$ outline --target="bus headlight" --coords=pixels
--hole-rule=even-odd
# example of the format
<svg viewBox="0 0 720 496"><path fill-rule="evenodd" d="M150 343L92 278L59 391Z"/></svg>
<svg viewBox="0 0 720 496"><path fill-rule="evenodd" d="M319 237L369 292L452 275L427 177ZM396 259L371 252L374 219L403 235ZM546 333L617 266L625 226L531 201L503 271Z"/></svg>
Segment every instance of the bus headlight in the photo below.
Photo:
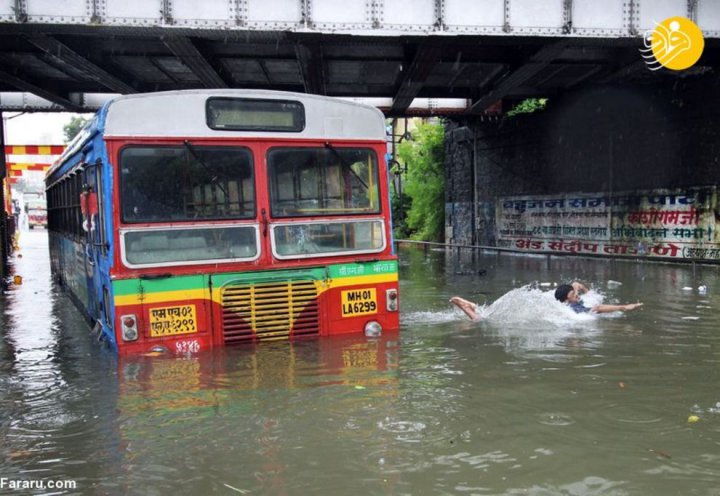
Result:
<svg viewBox="0 0 720 496"><path fill-rule="evenodd" d="M382 333L382 328L381 324L376 321L370 321L365 324L364 331L366 337L379 337Z"/></svg>
<svg viewBox="0 0 720 496"><path fill-rule="evenodd" d="M135 314L131 315L124 315L120 317L121 326L122 332L122 337L124 341L134 341L138 339L137 320Z"/></svg>
<svg viewBox="0 0 720 496"><path fill-rule="evenodd" d="M399 304L398 297L398 289L390 289L386 291L386 307L387 311L394 311L392 312L398 311Z"/></svg>

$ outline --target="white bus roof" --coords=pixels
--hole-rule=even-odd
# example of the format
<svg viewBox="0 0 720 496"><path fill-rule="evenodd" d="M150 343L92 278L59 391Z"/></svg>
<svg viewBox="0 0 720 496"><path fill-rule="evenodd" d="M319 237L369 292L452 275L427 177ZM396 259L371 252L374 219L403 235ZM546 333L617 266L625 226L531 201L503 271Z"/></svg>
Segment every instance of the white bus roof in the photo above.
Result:
<svg viewBox="0 0 720 496"><path fill-rule="evenodd" d="M128 95L119 97L110 102L104 126L106 137L238 137L334 139L385 140L386 134L383 114L376 108L348 101L333 98L307 94L261 90L243 90L222 89L218 90L190 90ZM209 128L206 118L206 103L209 97L299 101L305 109L305 128L297 132L217 130Z"/></svg>

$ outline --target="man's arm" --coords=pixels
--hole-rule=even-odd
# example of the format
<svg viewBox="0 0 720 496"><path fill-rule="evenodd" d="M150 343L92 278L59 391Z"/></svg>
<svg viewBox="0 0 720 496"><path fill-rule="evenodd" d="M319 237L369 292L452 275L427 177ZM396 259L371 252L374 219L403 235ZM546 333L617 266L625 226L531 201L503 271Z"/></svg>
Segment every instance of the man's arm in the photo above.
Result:
<svg viewBox="0 0 720 496"><path fill-rule="evenodd" d="M459 297L455 296L455 297L450 298L450 302L458 307L472 320L479 320L480 318L476 311L477 307L474 303Z"/></svg>
<svg viewBox="0 0 720 496"><path fill-rule="evenodd" d="M639 302L637 303L622 305L608 305L602 304L596 305L591 308L591 312L596 313L605 313L617 311L630 311L638 308L644 305Z"/></svg>

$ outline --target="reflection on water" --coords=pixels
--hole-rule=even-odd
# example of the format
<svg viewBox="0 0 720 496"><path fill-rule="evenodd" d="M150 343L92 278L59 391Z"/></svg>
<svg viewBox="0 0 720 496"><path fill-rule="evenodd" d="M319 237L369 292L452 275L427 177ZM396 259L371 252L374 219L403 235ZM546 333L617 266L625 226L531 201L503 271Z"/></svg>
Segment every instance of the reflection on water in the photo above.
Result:
<svg viewBox="0 0 720 496"><path fill-rule="evenodd" d="M119 432L124 444L125 485L140 487L150 479L157 494L175 493L180 482L190 495L213 490L221 491L225 484L240 489L275 493L289 491L294 485L296 463L308 465L303 469L324 476L330 450L317 451L325 443L352 446L375 431L362 413L372 407L372 402L386 402L396 399L399 344L396 335L373 340L358 337L293 343L272 343L255 348L217 350L189 358L140 357L119 360L119 391L117 404ZM188 478L187 467L197 470ZM158 432L162 432L162 442L158 444ZM211 478L203 473L207 470L214 474Z"/></svg>
<svg viewBox="0 0 720 496"><path fill-rule="evenodd" d="M519 494L713 494L720 481L720 395L714 386L720 366L720 279L717 268L570 259L488 255L462 258L435 251L410 250L401 252L402 333L369 340L362 336L223 349L187 357L143 356L119 359L94 344L85 321L49 279L44 233L23 233L23 257L12 262L25 281L4 295L0 333L0 477L35 479L70 479L78 482L78 490L56 491L64 494ZM645 301L643 310L598 316L576 315L552 299L553 284L579 278L593 287L585 303ZM482 304L483 321L473 323L447 302L456 293Z"/></svg>

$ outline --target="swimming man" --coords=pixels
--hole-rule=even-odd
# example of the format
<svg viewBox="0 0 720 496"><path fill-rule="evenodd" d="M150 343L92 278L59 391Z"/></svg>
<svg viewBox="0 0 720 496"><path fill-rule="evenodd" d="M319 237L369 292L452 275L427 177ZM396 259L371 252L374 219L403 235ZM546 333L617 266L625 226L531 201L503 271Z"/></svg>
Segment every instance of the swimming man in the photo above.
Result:
<svg viewBox="0 0 720 496"><path fill-rule="evenodd" d="M574 282L571 284L564 284L557 287L554 294L555 298L559 301L568 305L577 313L605 313L617 311L630 311L643 306L643 303L637 303L621 305L613 305L599 304L589 308L583 304L579 296L580 293L587 292L587 288L579 282Z"/></svg>
<svg viewBox="0 0 720 496"><path fill-rule="evenodd" d="M567 304L577 313L605 313L617 311L631 311L643 305L643 303L638 303L623 305L608 305L602 304L596 305L590 308L583 305L580 299L579 294L587 292L587 287L578 281L575 281L570 284L559 285L555 292L555 298L559 301ZM456 295L455 297L450 298L450 302L460 308L472 321L481 319L477 312L477 305Z"/></svg>

